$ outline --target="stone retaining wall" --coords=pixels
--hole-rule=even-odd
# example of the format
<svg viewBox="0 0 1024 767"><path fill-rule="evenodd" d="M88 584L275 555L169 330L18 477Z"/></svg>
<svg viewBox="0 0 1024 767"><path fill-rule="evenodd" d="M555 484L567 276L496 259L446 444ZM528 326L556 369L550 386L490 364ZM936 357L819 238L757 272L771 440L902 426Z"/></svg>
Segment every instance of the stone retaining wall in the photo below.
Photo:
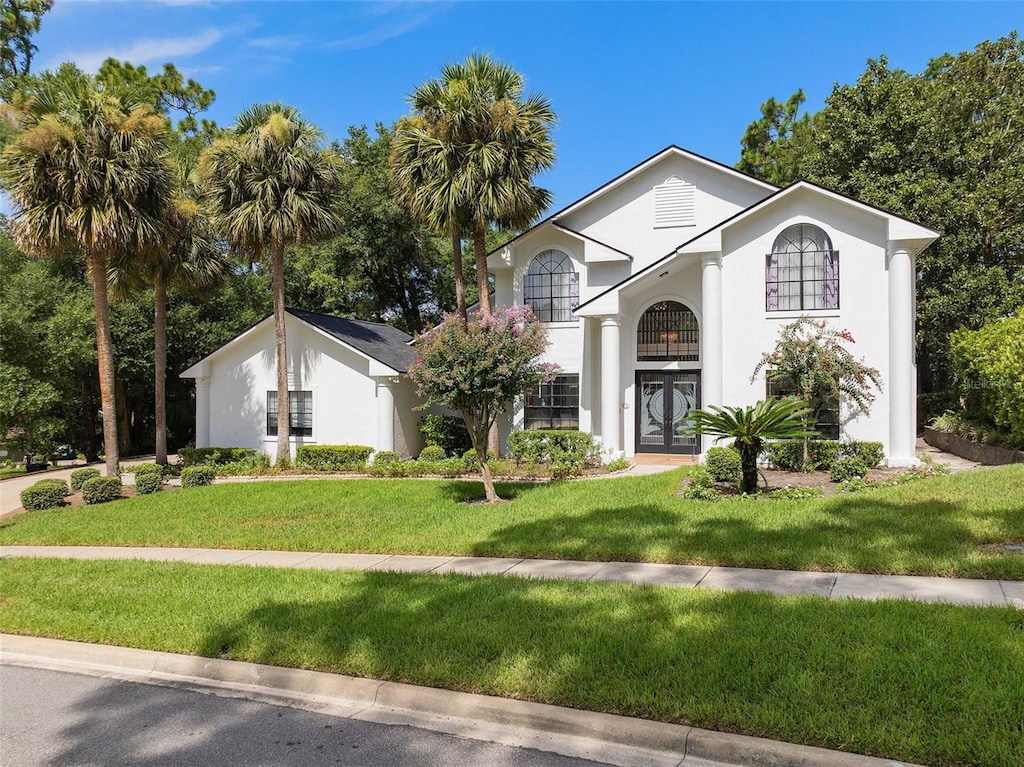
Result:
<svg viewBox="0 0 1024 767"><path fill-rule="evenodd" d="M943 451L986 465L1002 465L1014 463L1024 463L1024 452L986 445L948 433L929 428L925 428L923 438L926 443Z"/></svg>

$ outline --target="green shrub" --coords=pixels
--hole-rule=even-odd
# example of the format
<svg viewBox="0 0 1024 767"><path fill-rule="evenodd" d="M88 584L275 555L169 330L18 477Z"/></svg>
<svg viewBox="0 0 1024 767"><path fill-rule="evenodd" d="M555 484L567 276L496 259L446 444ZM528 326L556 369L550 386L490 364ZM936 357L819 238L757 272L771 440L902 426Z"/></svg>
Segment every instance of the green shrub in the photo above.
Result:
<svg viewBox="0 0 1024 767"><path fill-rule="evenodd" d="M876 467L884 459L884 450L881 442L865 441L851 441L840 444L839 455L840 459L849 458L855 458L861 461L868 469Z"/></svg>
<svg viewBox="0 0 1024 767"><path fill-rule="evenodd" d="M374 457L373 465L385 465L399 463L403 462L401 456L397 453L393 451L379 451Z"/></svg>
<svg viewBox="0 0 1024 767"><path fill-rule="evenodd" d="M461 416L434 414L427 414L420 419L419 430L424 439L425 444L429 446L438 446L442 448L446 455L457 456L461 455L467 450L472 448L472 442L464 421Z"/></svg>
<svg viewBox="0 0 1024 767"><path fill-rule="evenodd" d="M424 447L419 456L419 461L435 461L444 460L447 456L444 448L439 445L433 444Z"/></svg>
<svg viewBox="0 0 1024 767"><path fill-rule="evenodd" d="M832 440L808 440L808 460L804 465L803 454L804 447L802 440L787 440L768 443L765 452L772 467L784 471L828 471L840 454L840 443Z"/></svg>
<svg viewBox="0 0 1024 767"><path fill-rule="evenodd" d="M713 447L708 450L705 459L705 467L713 479L718 482L726 482L738 484L741 476L741 460L739 452L734 447Z"/></svg>
<svg viewBox="0 0 1024 767"><path fill-rule="evenodd" d="M181 473L181 488L197 487L211 485L215 476L215 470L213 466L196 465L184 468Z"/></svg>
<svg viewBox="0 0 1024 767"><path fill-rule="evenodd" d="M506 459L496 458L488 460L488 465L490 469L492 476L499 477L509 477L516 476L518 471L518 467L515 461Z"/></svg>
<svg viewBox="0 0 1024 767"><path fill-rule="evenodd" d="M530 430L513 432L508 438L508 456L520 461L531 461L539 463L552 463L565 459L581 464L594 463L599 454L599 447L589 432L566 430Z"/></svg>
<svg viewBox="0 0 1024 767"><path fill-rule="evenodd" d="M838 483L842 482L855 478L862 478L866 476L868 472L868 467L858 456L850 456L848 457L839 458L833 463L830 474L831 481Z"/></svg>
<svg viewBox="0 0 1024 767"><path fill-rule="evenodd" d="M402 477L412 475L418 468L414 462L403 463L400 455L392 451L380 451L374 455L374 462L369 468L370 475L382 477Z"/></svg>
<svg viewBox="0 0 1024 767"><path fill-rule="evenodd" d="M613 473L626 470L631 466L631 462L626 457L619 457L605 464L605 468L609 473Z"/></svg>
<svg viewBox="0 0 1024 767"><path fill-rule="evenodd" d="M159 476L162 480L165 472L163 466L154 463L152 464L141 464L134 466L126 467L126 471L131 471L137 479L141 475L146 475L150 474Z"/></svg>
<svg viewBox="0 0 1024 767"><path fill-rule="evenodd" d="M202 448L181 448L178 452L183 467L202 465L215 465L226 464L254 458L259 451L254 448L232 447L204 447Z"/></svg>
<svg viewBox="0 0 1024 767"><path fill-rule="evenodd" d="M682 497L692 500L718 500L722 495L720 491L714 487L714 481L711 475L704 466L696 466L691 470L687 482L681 492Z"/></svg>
<svg viewBox="0 0 1024 767"><path fill-rule="evenodd" d="M228 463L218 464L213 467L217 476L257 476L267 473L271 466L269 455L258 451L255 456Z"/></svg>
<svg viewBox="0 0 1024 767"><path fill-rule="evenodd" d="M163 482L163 475L162 471L156 471L149 470L141 472L136 471L134 476L135 480L136 494L141 495L155 493L161 489Z"/></svg>
<svg viewBox="0 0 1024 767"><path fill-rule="evenodd" d="M367 446L353 445L303 445L298 448L297 452L296 465L301 468L315 471L332 472L356 472L365 470L369 457L373 452L373 448Z"/></svg>
<svg viewBox="0 0 1024 767"><path fill-rule="evenodd" d="M878 483L873 482L862 477L855 477L841 482L837 486L837 492L846 493L852 493L874 488L879 487Z"/></svg>
<svg viewBox="0 0 1024 767"><path fill-rule="evenodd" d="M88 467L77 469L72 471L70 477L70 485L72 491L76 491L81 490L84 483L90 479L101 476L101 472L97 468Z"/></svg>
<svg viewBox="0 0 1024 767"><path fill-rule="evenodd" d="M86 504L91 505L112 501L121 497L122 482L119 476L102 476L89 479L82 487L82 496Z"/></svg>
<svg viewBox="0 0 1024 767"><path fill-rule="evenodd" d="M63 506L65 502L65 498L69 492L67 485L63 480L55 479L44 479L21 491L20 496L21 506L28 511L34 511Z"/></svg>
<svg viewBox="0 0 1024 767"><path fill-rule="evenodd" d="M436 462L437 472L440 476L451 478L458 477L464 474L466 471L464 460L460 458L448 458Z"/></svg>

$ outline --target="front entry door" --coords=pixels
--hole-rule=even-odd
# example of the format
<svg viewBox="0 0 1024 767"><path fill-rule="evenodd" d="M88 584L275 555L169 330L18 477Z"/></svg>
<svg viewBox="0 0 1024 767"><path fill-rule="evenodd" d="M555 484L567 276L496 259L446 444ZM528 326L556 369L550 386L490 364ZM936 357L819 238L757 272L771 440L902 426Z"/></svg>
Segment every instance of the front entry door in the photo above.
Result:
<svg viewBox="0 0 1024 767"><path fill-rule="evenodd" d="M681 434L684 427L689 425L689 413L699 407L699 372L637 372L636 377L636 452L669 453L693 455L700 454L697 436Z"/></svg>

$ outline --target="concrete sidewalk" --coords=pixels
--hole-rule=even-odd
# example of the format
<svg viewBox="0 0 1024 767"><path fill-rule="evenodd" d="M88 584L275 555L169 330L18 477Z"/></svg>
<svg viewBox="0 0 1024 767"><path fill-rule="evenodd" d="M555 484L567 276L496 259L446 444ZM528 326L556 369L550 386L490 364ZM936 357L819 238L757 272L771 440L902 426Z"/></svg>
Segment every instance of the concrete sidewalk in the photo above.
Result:
<svg viewBox="0 0 1024 767"><path fill-rule="evenodd" d="M535 578L651 584L683 588L711 588L790 595L816 595L830 598L903 599L977 606L1012 606L1024 610L1024 582L913 576L815 572L643 563L494 558L332 553L185 548L76 546L0 546L0 557L48 557L82 559L128 559L189 562L199 564L241 564L290 568L479 575L498 575Z"/></svg>

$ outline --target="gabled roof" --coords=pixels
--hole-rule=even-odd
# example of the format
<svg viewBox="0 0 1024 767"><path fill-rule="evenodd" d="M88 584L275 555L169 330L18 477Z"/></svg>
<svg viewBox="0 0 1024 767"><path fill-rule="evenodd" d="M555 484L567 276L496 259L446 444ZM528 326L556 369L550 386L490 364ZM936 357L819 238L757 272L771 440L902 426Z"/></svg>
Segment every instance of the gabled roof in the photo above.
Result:
<svg viewBox="0 0 1024 767"><path fill-rule="evenodd" d="M888 219L890 224L890 239L912 239L922 242L921 250L940 236L939 232L885 210L806 180L800 180L783 189L779 189L770 195L689 239L664 256L656 260L643 269L629 276L579 305L577 311L605 296L636 282L686 251L693 253L699 252L700 240L713 237L724 229L752 215L756 212L800 190L809 190L860 209L871 214Z"/></svg>
<svg viewBox="0 0 1024 767"><path fill-rule="evenodd" d="M355 351L361 356L377 361L397 373L406 373L415 359L415 352L411 345L412 337L398 329L386 324L342 318L298 309L286 308L286 312L314 328L322 334L339 342ZM201 365L216 356L223 350L249 335L273 317L269 315L181 373L181 378L191 378L201 375L198 369Z"/></svg>
<svg viewBox="0 0 1024 767"><path fill-rule="evenodd" d="M684 149L673 144L656 153L587 194L552 214L489 253L488 257L510 245L525 235L549 222L554 222L615 188L667 156L674 155L683 157L743 179L763 188L767 194L779 190L776 186L724 164Z"/></svg>

